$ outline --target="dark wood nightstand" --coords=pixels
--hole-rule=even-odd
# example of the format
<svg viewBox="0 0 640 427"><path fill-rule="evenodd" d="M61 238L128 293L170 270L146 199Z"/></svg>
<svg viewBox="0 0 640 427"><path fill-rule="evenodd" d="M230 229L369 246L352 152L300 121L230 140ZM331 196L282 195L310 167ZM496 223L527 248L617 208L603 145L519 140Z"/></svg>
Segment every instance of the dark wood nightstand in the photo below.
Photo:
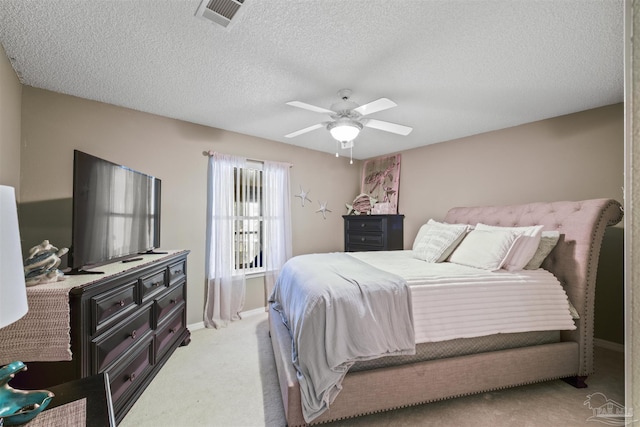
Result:
<svg viewBox="0 0 640 427"><path fill-rule="evenodd" d="M344 215L344 232L345 252L368 251L403 250L403 223L404 215Z"/></svg>

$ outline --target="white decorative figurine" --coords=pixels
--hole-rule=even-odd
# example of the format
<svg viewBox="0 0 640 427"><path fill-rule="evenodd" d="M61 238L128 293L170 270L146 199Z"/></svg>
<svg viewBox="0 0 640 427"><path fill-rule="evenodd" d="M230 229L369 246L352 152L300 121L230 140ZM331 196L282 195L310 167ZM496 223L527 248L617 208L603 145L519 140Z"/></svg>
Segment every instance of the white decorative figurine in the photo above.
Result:
<svg viewBox="0 0 640 427"><path fill-rule="evenodd" d="M26 286L31 286L65 280L64 273L57 268L61 262L60 257L68 252L68 248L59 249L51 244L48 240L44 240L41 244L33 247L29 251L29 256L25 261L24 269L25 273L25 280Z"/></svg>
<svg viewBox="0 0 640 427"><path fill-rule="evenodd" d="M347 215L367 215L371 214L371 211L377 202L377 200L368 194L362 193L356 197L351 205L346 204L347 210Z"/></svg>

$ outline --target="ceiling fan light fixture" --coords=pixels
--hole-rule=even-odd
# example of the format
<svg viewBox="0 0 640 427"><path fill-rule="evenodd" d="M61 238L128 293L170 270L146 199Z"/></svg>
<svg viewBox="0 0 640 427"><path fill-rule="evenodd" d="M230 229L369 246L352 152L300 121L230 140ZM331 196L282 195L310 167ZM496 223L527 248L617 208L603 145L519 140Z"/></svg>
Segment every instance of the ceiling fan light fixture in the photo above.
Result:
<svg viewBox="0 0 640 427"><path fill-rule="evenodd" d="M346 142L354 140L362 129L363 125L360 123L351 119L343 117L335 121L328 124L327 128L332 136L336 141L342 142Z"/></svg>

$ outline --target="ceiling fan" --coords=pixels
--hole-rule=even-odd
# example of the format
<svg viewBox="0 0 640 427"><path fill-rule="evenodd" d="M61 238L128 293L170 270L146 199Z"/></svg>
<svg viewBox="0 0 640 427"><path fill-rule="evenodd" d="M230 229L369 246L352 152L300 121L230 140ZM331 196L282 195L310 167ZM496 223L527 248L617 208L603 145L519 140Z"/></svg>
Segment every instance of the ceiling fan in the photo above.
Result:
<svg viewBox="0 0 640 427"><path fill-rule="evenodd" d="M411 127L370 118L365 116L397 106L396 103L386 98L379 99L360 106L350 99L352 91L348 89L342 89L337 93L341 100L331 105L330 109L319 107L298 101L289 101L285 104L319 113L328 114L331 119L285 135L286 138L292 138L320 128L325 127L336 141L340 142L343 148L352 148L354 140L364 127L372 128L406 136L413 130Z"/></svg>

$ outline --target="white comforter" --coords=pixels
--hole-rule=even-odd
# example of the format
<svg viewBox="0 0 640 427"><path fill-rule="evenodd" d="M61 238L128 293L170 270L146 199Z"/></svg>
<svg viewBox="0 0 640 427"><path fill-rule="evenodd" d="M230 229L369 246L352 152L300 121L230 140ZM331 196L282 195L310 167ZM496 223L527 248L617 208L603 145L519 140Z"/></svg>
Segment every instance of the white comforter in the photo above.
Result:
<svg viewBox="0 0 640 427"><path fill-rule="evenodd" d="M468 338L503 333L555 330L572 330L576 327L570 312L567 295L556 277L545 269L513 271L500 270L493 272L446 262L442 263L427 263L413 257L412 250L381 252L355 252L350 255L380 269L404 277L411 289L416 343L441 341L459 338Z"/></svg>
<svg viewBox="0 0 640 427"><path fill-rule="evenodd" d="M305 420L310 422L326 410L339 392L344 376L354 362L389 355L415 354L415 342L411 312L411 296L406 282L396 275L375 268L344 253L329 253L304 255L292 258L283 266L270 299L275 310L279 311L292 336L293 363L296 368L302 396L302 407Z"/></svg>

